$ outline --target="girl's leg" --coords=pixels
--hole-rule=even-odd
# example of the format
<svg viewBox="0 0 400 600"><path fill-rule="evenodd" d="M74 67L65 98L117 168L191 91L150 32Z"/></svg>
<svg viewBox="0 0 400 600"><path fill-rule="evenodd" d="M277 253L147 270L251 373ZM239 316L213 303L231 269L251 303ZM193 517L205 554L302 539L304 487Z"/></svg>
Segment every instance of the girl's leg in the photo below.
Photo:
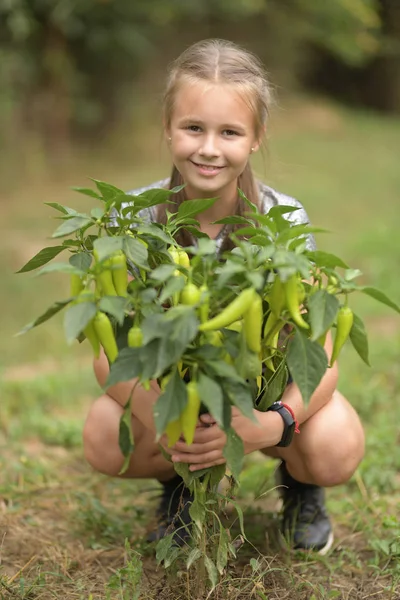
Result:
<svg viewBox="0 0 400 600"><path fill-rule="evenodd" d="M108 395L102 395L93 403L88 414L83 431L84 452L87 460L94 469L109 476L118 476L124 461L124 457L119 447L118 440L120 418L123 412L122 407ZM135 447L128 468L121 477L130 478L155 478L161 481L168 481L176 475L173 466L162 455L154 439L154 434L145 428L136 418L132 416L132 424L135 443Z"/></svg>
<svg viewBox="0 0 400 600"><path fill-rule="evenodd" d="M183 486L182 480L176 473L171 463L162 456L158 446L154 441L154 434L143 426L136 418L132 417L132 423L135 446L127 469L122 475L118 475L124 461L118 442L120 418L123 412L122 407L115 401L107 395L103 395L94 402L89 412L84 428L83 436L85 457L94 469L110 476L118 476L126 478L156 478L162 484L160 501L157 513L159 522L157 528L146 536L149 542L155 541L168 533L175 532L175 543L184 544L188 534L186 527L190 525L189 504L192 500L189 490Z"/></svg>
<svg viewBox="0 0 400 600"><path fill-rule="evenodd" d="M325 508L324 487L338 485L347 481L355 471L364 454L364 434L358 415L349 403L339 392L335 392L331 401L301 426L301 433L296 435L288 448L271 448L265 450L264 454L283 459L277 474L278 483L282 484L279 490L283 501L282 527L284 534L295 548L316 550L325 555L333 543L333 531Z"/></svg>
<svg viewBox="0 0 400 600"><path fill-rule="evenodd" d="M365 448L365 441L363 429L357 413L340 392L335 391L333 398L327 404L300 427L302 433L295 435L291 445L286 448L276 448L276 456L282 458L286 463L289 473L298 481L327 487L342 484L350 479L363 457Z"/></svg>

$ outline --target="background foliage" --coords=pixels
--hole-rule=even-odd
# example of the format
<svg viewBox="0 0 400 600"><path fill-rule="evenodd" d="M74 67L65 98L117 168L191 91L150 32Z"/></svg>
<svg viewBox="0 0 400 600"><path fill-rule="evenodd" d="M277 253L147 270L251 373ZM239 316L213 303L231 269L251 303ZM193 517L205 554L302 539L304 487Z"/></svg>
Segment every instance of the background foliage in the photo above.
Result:
<svg viewBox="0 0 400 600"><path fill-rule="evenodd" d="M56 226L46 201L71 205L82 212L89 209L84 199L67 188L73 185L89 186L88 176L109 181L126 190L163 178L171 164L161 145L160 102L166 63L191 42L212 35L237 40L261 55L275 85L278 102L272 114L267 153L254 155L253 168L267 183L302 200L314 225L333 232L317 238L318 245L361 267L365 284L375 285L400 302L398 267L400 261L398 148L400 136L399 101L399 3L395 0L368 2L360 0L289 0L141 1L1 0L0 9L0 247L2 335L0 339L0 536L0 590L5 598L104 598L123 593L135 579L133 554L124 550L124 538L144 557L144 598L179 598L178 594L156 576L155 563L141 540L152 517L156 491L154 482L113 480L91 471L82 456L82 428L86 413L100 390L94 380L89 347L65 344L60 318L18 339L14 334L55 299L69 296L64 276L37 278L14 273L41 248ZM273 540L276 500L274 477L275 462L252 457L245 467L238 499L245 512L246 531L253 545L241 550L231 578L220 591L220 598L289 597L299 600L338 598L395 600L399 587L400 533L398 511L400 460L398 425L400 418L399 321L392 311L363 296L353 307L366 321L369 333L372 368L365 367L349 346L340 362L340 388L357 409L366 429L367 453L358 471L348 484L327 491L328 510L334 522L336 542L329 558L278 555ZM43 58L49 39L42 33L51 16L71 25L59 53L49 51L51 69ZM95 30L103 31L104 50L92 40ZM354 31L367 34L369 50L365 51ZM85 23L72 35L72 21ZM119 33L128 28L122 47Z"/></svg>
<svg viewBox="0 0 400 600"><path fill-rule="evenodd" d="M226 37L243 44L260 54L278 86L319 89L355 102L394 112L400 112L400 24L399 7L395 0L333 0L327 4L307 0L242 0L233 3L226 0L158 0L148 1L112 0L4 0L0 5L0 135L3 142L12 144L16 153L27 138L32 139L52 162L64 156L73 141L85 139L97 142L131 117L143 94L160 93L154 74L164 73L167 63L187 45L195 40L213 36ZM153 77L153 84L142 86Z"/></svg>

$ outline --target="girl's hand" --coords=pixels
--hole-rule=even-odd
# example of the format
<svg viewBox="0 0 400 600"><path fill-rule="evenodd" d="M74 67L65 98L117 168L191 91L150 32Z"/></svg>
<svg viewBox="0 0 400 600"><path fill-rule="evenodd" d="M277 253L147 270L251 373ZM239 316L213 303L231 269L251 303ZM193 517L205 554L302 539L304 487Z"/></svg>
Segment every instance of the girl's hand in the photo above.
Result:
<svg viewBox="0 0 400 600"><path fill-rule="evenodd" d="M208 422L199 421L195 434L193 442L189 447L183 440L179 440L173 447L168 448L161 438L161 442L166 451L171 455L173 463L180 462L190 464L190 471L198 470L212 466L222 464L226 462L222 452L226 442L226 435L216 424L214 419Z"/></svg>
<svg viewBox="0 0 400 600"><path fill-rule="evenodd" d="M172 462L182 462L190 464L190 470L194 471L225 463L226 459L223 455L223 450L226 443L226 435L218 426L211 415L207 414L200 416L200 426L197 427L193 443L189 447L184 441L179 441L167 451L172 455ZM283 433L283 422L280 416L272 412L266 413L254 410L254 414L259 424L253 422L242 414L237 408L233 406L231 426L243 441L245 454L273 446L279 442Z"/></svg>

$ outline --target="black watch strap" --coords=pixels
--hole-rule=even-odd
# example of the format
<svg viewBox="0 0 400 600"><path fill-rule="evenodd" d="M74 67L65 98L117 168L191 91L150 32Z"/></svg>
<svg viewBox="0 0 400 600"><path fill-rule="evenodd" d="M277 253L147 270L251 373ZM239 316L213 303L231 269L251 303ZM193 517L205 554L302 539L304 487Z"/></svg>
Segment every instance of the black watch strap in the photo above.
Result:
<svg viewBox="0 0 400 600"><path fill-rule="evenodd" d="M292 441L295 431L299 432L296 421L291 411L281 402L277 401L270 406L266 411L275 411L279 413L283 420L284 424L284 429L282 437L280 442L275 446L281 447L285 447L289 446Z"/></svg>

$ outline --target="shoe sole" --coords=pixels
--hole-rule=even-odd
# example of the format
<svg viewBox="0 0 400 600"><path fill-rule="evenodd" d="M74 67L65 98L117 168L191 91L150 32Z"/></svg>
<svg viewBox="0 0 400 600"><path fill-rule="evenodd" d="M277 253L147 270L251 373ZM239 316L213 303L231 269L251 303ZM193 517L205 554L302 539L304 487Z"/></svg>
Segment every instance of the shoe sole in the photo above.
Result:
<svg viewBox="0 0 400 600"><path fill-rule="evenodd" d="M329 551L332 547L334 540L334 535L332 531L330 533L327 541L324 547L318 550L310 548L311 549L303 548L293 548L288 542L279 530L277 538L279 546L284 550L294 552L313 553L318 554L321 556L325 556Z"/></svg>

